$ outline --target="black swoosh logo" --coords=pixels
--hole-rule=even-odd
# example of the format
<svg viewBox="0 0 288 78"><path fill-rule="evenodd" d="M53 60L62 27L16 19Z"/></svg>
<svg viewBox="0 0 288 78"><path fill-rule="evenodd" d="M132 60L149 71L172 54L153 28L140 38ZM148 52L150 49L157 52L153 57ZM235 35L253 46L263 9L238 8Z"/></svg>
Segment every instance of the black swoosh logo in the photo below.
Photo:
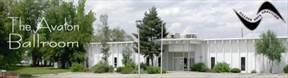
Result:
<svg viewBox="0 0 288 78"><path fill-rule="evenodd" d="M285 24L285 21L281 15L278 11L270 2L267 1L263 3L260 7L257 12L257 17L256 17L253 19L249 18L244 16L244 14L240 13L235 10L234 11L240 20L247 28L251 30L255 30L258 26L260 23L262 19L262 14L268 13L273 15L273 16L278 19L280 18ZM249 19L251 20L248 20ZM252 21L253 20L255 21Z"/></svg>

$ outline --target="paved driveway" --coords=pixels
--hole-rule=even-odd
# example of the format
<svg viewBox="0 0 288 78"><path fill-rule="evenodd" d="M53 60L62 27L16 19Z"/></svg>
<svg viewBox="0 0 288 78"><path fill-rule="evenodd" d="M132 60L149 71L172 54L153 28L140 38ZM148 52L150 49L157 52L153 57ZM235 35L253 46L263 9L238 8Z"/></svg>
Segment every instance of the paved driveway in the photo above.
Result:
<svg viewBox="0 0 288 78"><path fill-rule="evenodd" d="M134 74L127 74L109 73L100 74L90 73L73 73L69 72L71 73L52 74L38 75L32 75L36 78L288 78L288 74L244 74L236 73L238 74L232 73L209 73L191 72L170 72L166 74L160 75L162 74L140 74L142 75Z"/></svg>

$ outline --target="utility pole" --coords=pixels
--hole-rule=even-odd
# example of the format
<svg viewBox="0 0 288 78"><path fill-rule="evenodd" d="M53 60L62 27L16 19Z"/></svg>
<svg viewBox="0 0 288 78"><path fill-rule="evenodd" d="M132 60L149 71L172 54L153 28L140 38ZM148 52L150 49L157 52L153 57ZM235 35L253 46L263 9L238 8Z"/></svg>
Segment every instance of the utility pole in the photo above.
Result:
<svg viewBox="0 0 288 78"><path fill-rule="evenodd" d="M160 40L161 44L160 42L161 48L160 58L161 56L160 60L161 58L161 64L160 67L161 65L160 70L160 74L162 74L163 70L163 65L162 67L163 63L163 57L162 59L163 53L163 24L161 27L161 39Z"/></svg>
<svg viewBox="0 0 288 78"><path fill-rule="evenodd" d="M141 62L140 64L140 31L139 27L138 28L137 26L141 26L139 25L141 25L141 21L139 20L137 20L136 23L137 25L136 26L137 28L138 31L138 72L139 78L140 78L140 73L141 75L140 68L141 70L140 66Z"/></svg>

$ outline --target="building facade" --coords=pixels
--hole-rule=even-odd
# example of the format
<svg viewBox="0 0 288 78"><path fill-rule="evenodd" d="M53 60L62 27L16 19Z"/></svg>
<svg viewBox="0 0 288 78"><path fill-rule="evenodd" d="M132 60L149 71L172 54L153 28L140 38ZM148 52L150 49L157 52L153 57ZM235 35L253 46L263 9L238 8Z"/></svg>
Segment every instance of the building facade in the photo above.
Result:
<svg viewBox="0 0 288 78"><path fill-rule="evenodd" d="M255 43L260 38L230 38L208 39L200 39L193 35L186 35L185 37L181 37L176 35L171 35L169 38L162 39L163 43L163 61L162 63L163 69L170 71L190 71L190 66L196 63L202 63L206 64L209 68L213 68L217 63L221 63L225 62L225 63L229 64L230 68L240 68L242 73L250 73L254 71L261 73L269 72L271 66L268 59L262 55L257 54L255 48ZM123 51L128 50L132 52L132 58L136 64L148 62L147 61L144 56L134 51L133 47L135 47L136 43L132 41L126 41L124 42L107 42L111 46L109 51L110 55L108 61L109 59L109 64L115 67L119 67L123 66L122 61L122 55ZM98 63L102 59L101 48L101 43L90 43L86 49L88 52L87 54L89 67L91 67ZM272 71L276 73L281 73L284 67L284 66L288 64L288 51L282 54L282 57L279 63L275 62ZM288 47L288 37L278 37L287 49ZM154 64L160 66L161 62L161 57L155 55Z"/></svg>

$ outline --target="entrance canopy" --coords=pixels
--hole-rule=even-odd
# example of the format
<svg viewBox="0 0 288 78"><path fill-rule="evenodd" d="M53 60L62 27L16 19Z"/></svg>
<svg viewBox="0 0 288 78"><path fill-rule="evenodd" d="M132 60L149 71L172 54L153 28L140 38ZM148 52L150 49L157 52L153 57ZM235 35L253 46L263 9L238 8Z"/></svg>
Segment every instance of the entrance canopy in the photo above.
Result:
<svg viewBox="0 0 288 78"><path fill-rule="evenodd" d="M195 52L201 50L200 48L202 48L201 46L203 42L203 40L201 40L193 38L181 38L183 39L179 38L181 39L162 39L163 41L163 45L164 45L166 50L164 51L169 52Z"/></svg>
<svg viewBox="0 0 288 78"><path fill-rule="evenodd" d="M160 39L162 40L163 40L163 44L165 45L166 44L200 44L205 40L202 40L194 38L178 38L176 39ZM160 44L160 40L159 41Z"/></svg>
<svg viewBox="0 0 288 78"><path fill-rule="evenodd" d="M202 50L203 40L201 40L193 38L178 38L176 39L161 39L163 40L164 50L165 48L163 55L163 65L164 69L168 70L169 71L188 71L190 70L190 66L194 64L196 60L200 59L201 58L196 55L202 52Z"/></svg>

